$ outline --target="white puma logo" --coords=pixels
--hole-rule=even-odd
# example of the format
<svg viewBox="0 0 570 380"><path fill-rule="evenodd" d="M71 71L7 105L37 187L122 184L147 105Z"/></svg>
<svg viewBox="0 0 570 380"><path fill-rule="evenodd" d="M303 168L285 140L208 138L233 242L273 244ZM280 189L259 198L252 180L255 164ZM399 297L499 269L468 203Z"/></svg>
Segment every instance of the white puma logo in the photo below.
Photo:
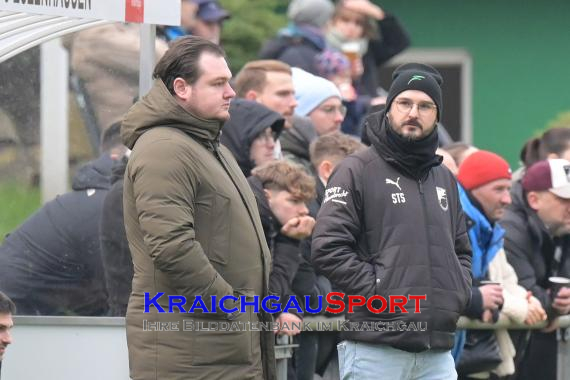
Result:
<svg viewBox="0 0 570 380"><path fill-rule="evenodd" d="M400 178L399 176L395 182L392 180L388 178L385 179L386 183L387 184L391 184L395 186L401 191L402 191L401 187L399 186L399 182Z"/></svg>

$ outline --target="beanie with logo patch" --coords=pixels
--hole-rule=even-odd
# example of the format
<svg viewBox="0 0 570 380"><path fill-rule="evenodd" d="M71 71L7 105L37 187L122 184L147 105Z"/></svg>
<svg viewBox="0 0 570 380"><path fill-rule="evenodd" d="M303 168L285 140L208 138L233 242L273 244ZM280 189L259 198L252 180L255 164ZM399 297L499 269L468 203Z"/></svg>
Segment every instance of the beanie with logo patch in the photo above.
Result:
<svg viewBox="0 0 570 380"><path fill-rule="evenodd" d="M512 172L507 161L500 156L492 152L483 150L480 150L473 153L466 158L459 167L457 178L461 185L467 190L472 190L488 183L500 179L506 179L510 180L512 176Z"/></svg>
<svg viewBox="0 0 570 380"><path fill-rule="evenodd" d="M390 110L391 105L396 96L407 90L415 90L424 92L432 99L437 107L437 120L441 120L442 108L442 95L441 86L443 79L440 73L433 67L425 64L415 63L407 63L396 68L392 76L392 83L389 90L386 103L386 110Z"/></svg>

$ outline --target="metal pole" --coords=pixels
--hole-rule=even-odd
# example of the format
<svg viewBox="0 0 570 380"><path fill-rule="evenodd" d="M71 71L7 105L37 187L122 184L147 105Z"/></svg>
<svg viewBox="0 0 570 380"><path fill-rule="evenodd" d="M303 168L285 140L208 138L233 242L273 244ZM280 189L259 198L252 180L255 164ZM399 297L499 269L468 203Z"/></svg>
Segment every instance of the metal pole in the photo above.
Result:
<svg viewBox="0 0 570 380"><path fill-rule="evenodd" d="M293 338L286 335L278 335L276 338L275 350L276 368L276 376L277 380L287 380L288 362L293 354L293 349L299 345L293 344Z"/></svg>
<svg viewBox="0 0 570 380"><path fill-rule="evenodd" d="M568 379L570 375L570 348L568 343L570 339L570 328L565 328L558 330L557 335L558 340L557 361L557 379L560 380Z"/></svg>
<svg viewBox="0 0 570 380"><path fill-rule="evenodd" d="M69 66L68 55L59 38L41 44L41 61L40 65L41 81L41 91L40 133L41 143L41 189L42 203L49 201L59 194L65 193L68 189L68 156L69 152L68 119L68 88Z"/></svg>
<svg viewBox="0 0 570 380"><path fill-rule="evenodd" d="M155 61L155 50L156 28L155 24L140 24L140 43L139 80L139 98L141 98L149 91L152 86L152 73L154 69Z"/></svg>

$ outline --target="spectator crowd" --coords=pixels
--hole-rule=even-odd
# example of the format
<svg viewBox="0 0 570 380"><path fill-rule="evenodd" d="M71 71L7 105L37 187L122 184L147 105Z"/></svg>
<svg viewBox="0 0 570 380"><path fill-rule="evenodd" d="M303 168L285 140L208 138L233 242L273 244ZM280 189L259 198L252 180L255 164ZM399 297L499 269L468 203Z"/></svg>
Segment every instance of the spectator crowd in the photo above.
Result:
<svg viewBox="0 0 570 380"><path fill-rule="evenodd" d="M429 296L423 307L432 316L429 342L419 333L391 334L300 331L298 327L307 313L286 311L272 316L280 327L274 334L293 336L298 346L288 364L289 379L311 379L332 372L340 359L343 378L356 342L363 344L359 357L404 363L394 352L372 350L391 346L397 352L444 351L446 356L430 363L442 373L451 363L459 379L556 379L558 318L570 312L570 287L555 285L570 275L570 126L549 129L520 148L521 168L514 168L498 153L451 139L440 122L444 106L440 89L445 80L432 66L410 63L397 68L390 83L379 83L378 68L411 45L410 36L397 17L369 0L291 0L287 13L290 23L262 46L258 60L250 61L232 76L226 68L219 33L230 15L216 0L182 0L182 26L158 28L156 47L158 62L152 91L136 100L138 37L131 25L110 24L77 33L69 43L72 70L87 91L101 134L100 155L77 171L70 192L49 201L7 236L0 247L0 290L13 300L12 315L128 316L127 331L130 347L148 347L150 340L133 332L141 321L142 289L214 295L276 295L282 305L294 294L314 309L321 298L334 291L365 296L423 292ZM221 69L210 83L222 92L224 110L210 116L198 113L214 99L214 92L196 92L206 75L196 61L188 61L185 81L170 74L177 63L172 54L184 54L183 43L203 40L208 70ZM193 350L192 372L212 358L232 368L234 378L246 378L239 353L206 345ZM542 330L454 330L460 315L491 324L504 320L530 325L547 321ZM358 312L348 318L359 321L413 320L428 314L412 317L396 310L389 318ZM145 354L130 348L133 374L148 373L151 364ZM244 336L215 333L221 345L244 345ZM195 243L177 242L179 229L191 229ZM493 357L484 357L480 350L483 343L493 346ZM169 342L175 348L196 343L180 338ZM268 378L269 368L266 362L254 364ZM370 373L375 372L373 359L361 365ZM262 345L250 351L267 349L261 336L253 335ZM267 294L261 278L267 263ZM190 125L184 130L171 127L177 123ZM195 198L185 203L186 190ZM210 379L226 372L210 372ZM194 285L199 278L208 286ZM260 252L254 259L246 252Z"/></svg>

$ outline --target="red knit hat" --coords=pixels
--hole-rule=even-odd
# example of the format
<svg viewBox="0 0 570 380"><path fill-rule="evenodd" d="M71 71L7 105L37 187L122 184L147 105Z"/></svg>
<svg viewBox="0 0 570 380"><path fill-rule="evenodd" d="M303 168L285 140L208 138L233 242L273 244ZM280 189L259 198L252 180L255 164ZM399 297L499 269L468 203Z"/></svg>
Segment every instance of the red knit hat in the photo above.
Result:
<svg viewBox="0 0 570 380"><path fill-rule="evenodd" d="M466 190L470 190L481 186L498 179L511 179L512 172L506 160L494 153L483 150L479 150L466 158L459 168L457 179Z"/></svg>

